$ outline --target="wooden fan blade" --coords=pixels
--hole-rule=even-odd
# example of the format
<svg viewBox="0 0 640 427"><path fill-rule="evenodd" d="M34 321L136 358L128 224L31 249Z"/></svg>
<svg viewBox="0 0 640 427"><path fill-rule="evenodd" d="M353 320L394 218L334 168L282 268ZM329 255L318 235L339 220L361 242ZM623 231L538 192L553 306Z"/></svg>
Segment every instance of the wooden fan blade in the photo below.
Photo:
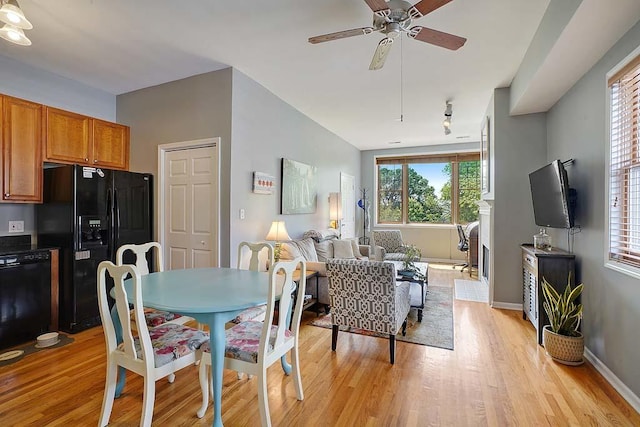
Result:
<svg viewBox="0 0 640 427"><path fill-rule="evenodd" d="M420 41L428 43L452 50L456 50L463 46L467 39L462 37L420 26L414 26L409 31L408 36Z"/></svg>
<svg viewBox="0 0 640 427"><path fill-rule="evenodd" d="M386 37L380 41L372 59L369 70L377 70L382 68L385 62L391 47L393 43L393 39Z"/></svg>
<svg viewBox="0 0 640 427"><path fill-rule="evenodd" d="M313 37L309 38L308 41L313 44L335 40L354 36L370 34L375 30L371 27L364 27L360 28L342 31Z"/></svg>
<svg viewBox="0 0 640 427"><path fill-rule="evenodd" d="M443 6L452 1L453 0L421 0L409 9L408 13L412 19L416 19L426 15L431 12Z"/></svg>
<svg viewBox="0 0 640 427"><path fill-rule="evenodd" d="M388 5L385 0L364 0L367 4L376 15L383 17L390 15L390 10Z"/></svg>

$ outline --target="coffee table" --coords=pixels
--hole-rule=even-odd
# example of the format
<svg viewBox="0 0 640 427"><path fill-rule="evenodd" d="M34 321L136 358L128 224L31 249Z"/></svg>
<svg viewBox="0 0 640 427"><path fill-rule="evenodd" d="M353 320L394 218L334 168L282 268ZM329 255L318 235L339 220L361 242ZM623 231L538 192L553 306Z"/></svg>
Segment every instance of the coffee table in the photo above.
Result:
<svg viewBox="0 0 640 427"><path fill-rule="evenodd" d="M396 280L410 282L410 306L417 309L418 318L418 322L422 321L426 295L426 289L428 285L428 263L424 262L415 262L415 265L420 271L424 275L424 279L420 279L413 277L408 277L396 274ZM396 272L402 268L402 261L393 261L396 267Z"/></svg>

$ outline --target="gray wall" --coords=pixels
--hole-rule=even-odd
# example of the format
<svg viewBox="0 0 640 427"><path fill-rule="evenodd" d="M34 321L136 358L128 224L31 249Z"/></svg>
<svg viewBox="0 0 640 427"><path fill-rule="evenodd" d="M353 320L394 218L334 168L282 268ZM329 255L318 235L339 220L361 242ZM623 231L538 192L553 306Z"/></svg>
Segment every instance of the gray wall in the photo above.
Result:
<svg viewBox="0 0 640 427"><path fill-rule="evenodd" d="M114 95L105 92L43 70L26 65L0 55L0 93L59 108L115 122L116 99ZM25 224L25 234L35 235L34 204L8 204L0 203L0 236L8 235L8 220L23 220Z"/></svg>
<svg viewBox="0 0 640 427"><path fill-rule="evenodd" d="M493 303L522 304L522 269L520 244L532 241L537 228L534 221L528 174L546 164L546 118L544 113L518 116L509 116L510 89L496 89L494 93L493 114L490 118L493 155L493 197L494 203L492 211L494 218L493 238L490 256L492 260L493 272Z"/></svg>
<svg viewBox="0 0 640 427"><path fill-rule="evenodd" d="M296 239L309 229L326 229L329 224L328 196L330 192L340 192L340 172L354 176L356 189L360 186L360 151L307 117L239 71L233 70L233 117L231 153L231 199L230 212L232 236L229 241L232 261L232 265L236 265L236 247L242 240L255 241L264 239L273 220L284 220L290 236ZM281 158L287 158L317 167L317 208L314 214L280 215ZM252 174L255 170L275 176L276 190L273 195L252 194ZM239 219L239 209L245 209L246 216L244 220Z"/></svg>
<svg viewBox="0 0 640 427"><path fill-rule="evenodd" d="M117 96L117 121L131 127L130 170L138 172L152 173L156 177L158 170L158 145L168 143L187 141L217 137L221 137L220 152L220 229L219 236L222 242L228 241L230 234L229 224L231 145L231 111L232 69L227 68L123 94ZM221 248L220 259L222 267L229 264L229 251ZM158 184L154 183L155 200L158 201ZM157 219L158 215L154 215L154 236L157 231Z"/></svg>
<svg viewBox="0 0 640 427"><path fill-rule="evenodd" d="M228 68L117 96L117 116L119 122L131 126L131 170L157 174L157 148L159 144L215 137L221 137L220 160L220 261L222 266L236 265L238 242L264 240L272 220L285 219L291 238L300 237L304 231L314 228L328 228L328 193L340 190L339 172L345 172L356 177L359 186L360 166L359 150L311 120L239 71ZM280 162L282 156L318 167L318 208L315 214L280 216ZM253 171L269 173L276 177L276 192L270 196L251 193ZM245 209L245 220L238 219L240 208Z"/></svg>
<svg viewBox="0 0 640 427"><path fill-rule="evenodd" d="M572 157L576 159L574 165L568 169L570 185L578 190L578 201L576 221L582 228L582 232L575 235L574 251L578 260L577 279L585 285L583 296L584 309L583 328L587 348L636 395L640 395L640 371L637 366L638 356L640 352L640 285L639 280L604 267L604 255L606 247L606 236L605 211L607 204L605 197L605 182L608 134L606 129L608 117L607 104L608 96L606 73L615 66L640 45L640 24L636 24L548 113L548 159ZM562 238L554 233L554 244L566 248Z"/></svg>

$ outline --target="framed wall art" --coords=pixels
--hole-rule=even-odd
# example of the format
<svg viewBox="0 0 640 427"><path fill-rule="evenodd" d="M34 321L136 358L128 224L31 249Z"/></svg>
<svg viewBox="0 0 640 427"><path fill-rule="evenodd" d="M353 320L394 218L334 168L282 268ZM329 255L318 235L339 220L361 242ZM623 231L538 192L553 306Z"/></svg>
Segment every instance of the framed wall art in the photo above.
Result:
<svg viewBox="0 0 640 427"><path fill-rule="evenodd" d="M316 211L317 203L316 177L317 169L316 167L292 160L284 158L282 160L282 175L281 210L281 214L298 214L313 213Z"/></svg>
<svg viewBox="0 0 640 427"><path fill-rule="evenodd" d="M482 194L486 194L490 192L490 140L490 120L488 116L483 124L481 132L481 190Z"/></svg>
<svg viewBox="0 0 640 427"><path fill-rule="evenodd" d="M253 172L253 193L260 194L273 194L273 189L275 177L265 173L255 171L257 172Z"/></svg>

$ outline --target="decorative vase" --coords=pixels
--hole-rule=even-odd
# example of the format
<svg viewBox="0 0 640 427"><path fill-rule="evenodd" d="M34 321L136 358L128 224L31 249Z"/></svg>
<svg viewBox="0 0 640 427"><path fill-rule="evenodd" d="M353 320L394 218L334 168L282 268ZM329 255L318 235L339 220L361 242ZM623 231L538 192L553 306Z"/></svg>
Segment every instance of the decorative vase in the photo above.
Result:
<svg viewBox="0 0 640 427"><path fill-rule="evenodd" d="M563 364L575 366L583 363L584 343L584 337L580 332L578 336L568 336L555 333L550 329L550 325L545 325L543 329L543 344L547 353L553 360Z"/></svg>

